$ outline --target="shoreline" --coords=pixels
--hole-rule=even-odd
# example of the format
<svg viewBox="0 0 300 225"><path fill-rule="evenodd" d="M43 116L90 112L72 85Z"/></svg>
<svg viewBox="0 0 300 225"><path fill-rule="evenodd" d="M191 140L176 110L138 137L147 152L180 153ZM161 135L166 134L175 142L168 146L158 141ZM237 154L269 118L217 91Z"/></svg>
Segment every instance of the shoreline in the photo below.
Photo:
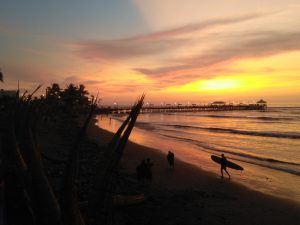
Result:
<svg viewBox="0 0 300 225"><path fill-rule="evenodd" d="M206 135L200 138L199 141L197 136L191 136L179 133L178 139L176 133L170 133L170 139L168 135L164 136L164 128L158 127L157 132L154 124L153 128L150 124L145 123L147 125L137 123L135 128L132 133L130 138L132 142L145 146L156 149L166 155L169 149L175 153L176 158L193 165L209 173L213 173L215 177L220 177L220 166L211 160L211 154L220 155L218 154L224 153L228 159L244 167L245 171L229 170L233 181L249 188L252 190L256 190L269 195L300 202L300 180L298 176L292 173L286 173L284 169L279 165L267 162L271 156L267 152L267 154L257 161L251 158L251 152L250 154L250 158L247 158L247 151L245 155L239 156L239 151L234 150L239 148L239 142L235 141L235 145L231 146L230 151L226 143L213 143L214 141L209 139ZM107 117L98 116L96 124L102 129L112 132L116 132L122 121L114 118L110 123ZM219 133L213 133L212 136L215 140ZM219 146L224 145L227 149L223 151ZM147 117L140 119L147 121ZM216 151L214 151L214 147L217 147ZM155 118L156 121L161 118ZM212 151L209 150L212 145ZM262 158L266 157L267 161ZM232 145L228 142L228 146ZM294 168L290 168L292 172ZM292 180L292 183L288 182Z"/></svg>
<svg viewBox="0 0 300 225"><path fill-rule="evenodd" d="M163 153L158 150L144 146L128 141L121 163L122 171L133 179L135 178L135 169L142 159L149 157L154 164L153 169L153 181L151 185L142 189L148 199L143 205L134 207L130 210L118 210L118 213L121 217L133 224L159 224L161 223L168 224L175 221L184 224L204 224L280 224L292 224L300 220L300 203L295 201L280 198L265 194L248 188L231 180L218 178L211 172L205 171L194 165L175 159L175 167L174 171L168 169L166 157ZM94 122L88 127L88 137L100 145L104 145L109 141L113 134L96 126ZM152 218L151 214L154 210L155 217L153 223L145 220ZM163 218L156 218L160 215L163 214ZM170 215L176 214L175 219ZM163 210L163 212L157 212L158 209ZM139 221L139 223L132 223L134 221ZM189 210L182 210L186 208Z"/></svg>

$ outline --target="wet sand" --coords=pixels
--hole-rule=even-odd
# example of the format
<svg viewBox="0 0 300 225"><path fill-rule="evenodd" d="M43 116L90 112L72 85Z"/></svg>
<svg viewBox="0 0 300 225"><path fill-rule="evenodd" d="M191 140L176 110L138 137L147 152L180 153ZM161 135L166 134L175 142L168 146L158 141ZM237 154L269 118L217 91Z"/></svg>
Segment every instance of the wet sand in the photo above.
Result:
<svg viewBox="0 0 300 225"><path fill-rule="evenodd" d="M146 197L146 201L139 205L134 206L117 208L116 219L119 224L178 224L182 225L187 224L293 224L299 224L300 220L300 203L270 196L254 191L234 182L234 178L231 180L218 178L215 174L204 171L195 166L175 159L175 170L169 169L167 164L166 155L157 150L133 143L129 141L127 145L122 159L121 174L122 179L126 178L123 184L123 189L138 189L131 192L137 191L144 193ZM151 184L144 186L137 184L136 179L135 169L142 159L149 157L153 162L153 180ZM88 132L89 137L100 145L106 144L112 138L112 133L108 132L94 125L90 125ZM119 191L122 192L122 184L120 184Z"/></svg>

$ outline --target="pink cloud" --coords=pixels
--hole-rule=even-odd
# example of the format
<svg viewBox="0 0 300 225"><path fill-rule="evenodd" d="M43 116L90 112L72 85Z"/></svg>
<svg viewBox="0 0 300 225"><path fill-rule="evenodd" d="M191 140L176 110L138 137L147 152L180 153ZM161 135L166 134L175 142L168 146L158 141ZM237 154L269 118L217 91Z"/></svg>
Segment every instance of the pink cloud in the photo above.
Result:
<svg viewBox="0 0 300 225"><path fill-rule="evenodd" d="M77 52L79 56L86 59L101 60L118 60L160 54L166 51L174 50L175 49L186 44L188 39L177 36L184 35L218 26L230 25L267 16L275 13L254 13L246 15L234 17L214 19L179 27L153 33L135 36L128 38L116 40L84 41L77 43Z"/></svg>

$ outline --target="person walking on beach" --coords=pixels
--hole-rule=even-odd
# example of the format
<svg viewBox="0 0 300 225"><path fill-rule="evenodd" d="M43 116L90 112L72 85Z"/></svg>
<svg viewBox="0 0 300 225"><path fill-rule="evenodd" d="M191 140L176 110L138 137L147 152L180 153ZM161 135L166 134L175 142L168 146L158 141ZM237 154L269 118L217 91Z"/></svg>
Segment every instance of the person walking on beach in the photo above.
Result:
<svg viewBox="0 0 300 225"><path fill-rule="evenodd" d="M220 155L222 156L220 161L221 167L221 177L224 178L223 173L223 169L228 175L230 180L230 175L227 170L226 168L227 166L227 160L225 156L223 155L225 154Z"/></svg>
<svg viewBox="0 0 300 225"><path fill-rule="evenodd" d="M173 152L169 151L168 152L167 157L168 163L170 168L174 169L174 160L175 156Z"/></svg>

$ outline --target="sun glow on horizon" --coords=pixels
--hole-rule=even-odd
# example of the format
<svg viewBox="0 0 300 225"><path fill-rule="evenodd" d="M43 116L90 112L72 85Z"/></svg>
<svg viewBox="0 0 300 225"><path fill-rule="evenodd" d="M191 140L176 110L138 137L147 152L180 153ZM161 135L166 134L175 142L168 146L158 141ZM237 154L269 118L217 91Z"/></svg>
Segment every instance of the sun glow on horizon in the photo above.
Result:
<svg viewBox="0 0 300 225"><path fill-rule="evenodd" d="M242 85L241 84L240 80L236 79L230 79L223 78L225 79L217 79L207 80L200 83L200 89L205 90L219 90L234 89L238 88Z"/></svg>
<svg viewBox="0 0 300 225"><path fill-rule="evenodd" d="M264 77L256 76L223 76L221 77L217 77L213 79L201 80L197 81L181 86L174 86L169 88L164 91L167 92L182 92L186 93L191 92L217 92L222 93L226 92L245 91L259 89L267 86L269 79Z"/></svg>

